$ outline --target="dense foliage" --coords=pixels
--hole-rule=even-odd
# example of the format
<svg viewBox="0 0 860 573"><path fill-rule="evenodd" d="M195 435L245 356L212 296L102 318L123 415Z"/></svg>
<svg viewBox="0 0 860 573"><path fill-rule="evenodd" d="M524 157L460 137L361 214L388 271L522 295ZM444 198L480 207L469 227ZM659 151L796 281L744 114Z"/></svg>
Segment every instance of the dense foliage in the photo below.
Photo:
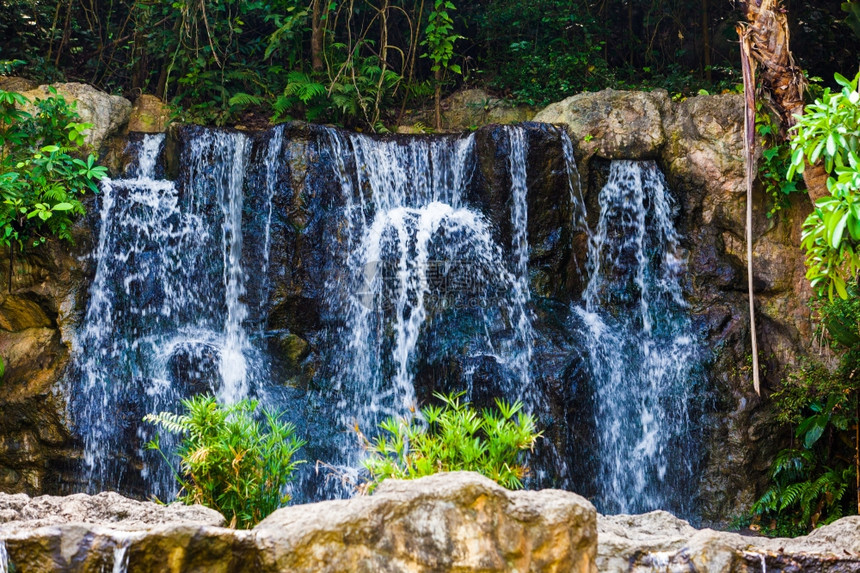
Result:
<svg viewBox="0 0 860 573"><path fill-rule="evenodd" d="M821 160L829 176L827 185L830 195L818 200L812 213L803 224L802 246L806 252L807 277L820 292L826 292L831 299L836 294L843 298L848 298L847 283L855 277L860 269L860 157L860 92L858 88L859 74L851 81L838 74L835 79L842 89L833 93L829 90L807 107L803 116L799 118L791 142L792 156L787 178L791 178L795 172L802 173L807 163L815 164Z"/></svg>
<svg viewBox="0 0 860 573"><path fill-rule="evenodd" d="M579 91L612 87L663 87L676 94L694 94L701 88L716 92L737 82L737 38L733 29L737 17L731 2L651 0L628 0L614 3L603 0L459 0L369 0L361 3L336 0L127 0L68 2L61 0L0 0L0 59L26 61L18 73L43 81L78 80L124 95L148 92L174 103L184 119L219 124L250 121L249 116L301 117L378 128L394 122L404 105L428 104L437 91L466 86L484 86L527 103L542 104ZM854 64L857 55L851 48L856 24L856 2L822 4L808 1L792 3L792 48L801 65L823 76Z"/></svg>
<svg viewBox="0 0 860 573"><path fill-rule="evenodd" d="M523 403L508 404L500 400L496 400L497 412L488 409L478 412L461 399L464 393L447 395L435 394L443 405L423 407L417 417L408 420L388 419L379 425L384 432L366 443L368 454L364 464L371 477L365 488L369 493L386 478L413 479L445 471L476 471L511 489L522 487L527 468L521 461L526 451L530 451L541 434L535 431L534 417L522 412Z"/></svg>
<svg viewBox="0 0 860 573"><path fill-rule="evenodd" d="M31 102L19 94L0 90L0 225L0 244L10 248L15 245L22 249L43 243L48 237L55 236L70 241L73 217L84 213L81 197L87 190L97 192L96 182L105 176L106 169L96 165L96 156L86 151L84 143L85 133L92 125L80 122L74 105L69 105L62 96L53 91L51 97ZM31 111L24 111L29 104Z"/></svg>
<svg viewBox="0 0 860 573"><path fill-rule="evenodd" d="M296 467L302 462L293 458L305 442L297 438L292 424L279 421L281 415L262 409L262 423L255 415L258 403L247 399L230 406L220 405L213 396L197 396L181 402L185 412L181 414L168 413L150 414L143 419L183 438L175 453L179 458L179 470L175 469L168 455L162 450L158 436L149 444L150 448L159 451L169 464L181 486L178 499L187 504L198 503L217 510L227 518L231 527L251 528L276 509L287 504L290 498L286 488Z"/></svg>
<svg viewBox="0 0 860 573"><path fill-rule="evenodd" d="M838 368L832 370L819 363L809 363L799 372L789 378L774 396L779 420L794 427L795 444L779 453L771 468L771 486L753 506L753 518L760 523L765 533L783 536L805 535L813 528L857 512L857 455L858 391L860 383L857 378L860 361L860 294L854 286L848 286L850 297L846 299L825 300L819 303L818 310L822 323L822 335L840 356Z"/></svg>

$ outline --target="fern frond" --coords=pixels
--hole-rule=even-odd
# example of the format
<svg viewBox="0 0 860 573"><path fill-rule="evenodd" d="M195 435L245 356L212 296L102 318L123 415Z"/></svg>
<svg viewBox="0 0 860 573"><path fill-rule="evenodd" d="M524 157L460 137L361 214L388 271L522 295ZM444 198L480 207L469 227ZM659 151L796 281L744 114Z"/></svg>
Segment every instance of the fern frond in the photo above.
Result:
<svg viewBox="0 0 860 573"><path fill-rule="evenodd" d="M162 412L155 414L148 414L144 417L144 421L158 425L172 433L186 434L189 430L189 419L187 416L168 412Z"/></svg>
<svg viewBox="0 0 860 573"><path fill-rule="evenodd" d="M263 101L264 101L262 97L255 95L244 93L238 93L229 98L228 103L232 106L257 106L262 105Z"/></svg>
<svg viewBox="0 0 860 573"><path fill-rule="evenodd" d="M795 504L799 500L804 498L810 487L810 482L799 482L790 485L782 492L779 510L781 511Z"/></svg>

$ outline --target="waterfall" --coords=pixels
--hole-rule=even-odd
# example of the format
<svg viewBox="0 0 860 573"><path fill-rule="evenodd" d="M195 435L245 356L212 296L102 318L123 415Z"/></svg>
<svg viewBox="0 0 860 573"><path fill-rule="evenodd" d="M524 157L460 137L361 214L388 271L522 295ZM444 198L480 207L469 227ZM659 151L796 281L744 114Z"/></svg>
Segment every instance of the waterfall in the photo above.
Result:
<svg viewBox="0 0 860 573"><path fill-rule="evenodd" d="M492 406L492 399L521 400L548 434L528 460L535 470L528 484L571 487L577 478L569 438L575 432L564 408L583 407L590 415L578 437L592 430L597 505L605 513L663 508L689 515L693 502L695 411L699 355L681 286L684 255L674 221L677 208L654 162L613 162L590 226L570 138L561 130L526 125L495 128L484 140L473 134L432 137L377 137L324 127L281 126L260 134L185 127L178 139L180 173L175 182L162 179L164 136L147 136L133 145L137 155L125 178L103 181L94 276L69 378L70 413L84 445L82 489L117 488L168 499L177 487L167 466L143 445L154 431L140 422L146 413L178 409L179 399L207 391L229 403L250 396L285 414L310 442L302 454L355 482L363 453L358 434L373 436L382 418L407 416L436 392L464 391L478 406ZM294 489L296 501L351 495L350 487L317 474L309 462ZM531 213L541 172L559 186L558 212L572 219L547 231L543 212ZM564 268L584 290L580 301L550 299L533 285ZM559 406L554 397L564 397L566 368L576 368L578 385L591 393L589 404ZM546 163L529 171L544 145L561 145ZM574 238L584 247L571 266L557 254L573 251ZM553 234L534 253L530 232ZM309 350L298 359L284 349L295 341Z"/></svg>
<svg viewBox="0 0 860 573"><path fill-rule="evenodd" d="M8 553L6 548L6 544L4 539L0 538L0 573L9 573L9 562Z"/></svg>
<svg viewBox="0 0 860 573"><path fill-rule="evenodd" d="M417 404L414 377L415 364L422 352L450 353L445 341L432 334L433 326L455 315L467 326L462 332L448 332L452 338L460 335L467 356L490 357L512 374L508 386L527 392L532 333L528 312L525 163L526 143L521 129L509 129L514 157L511 161L514 201L512 216L515 232L513 265L506 261L507 246L499 245L485 216L467 205L466 194L476 168L474 136L455 138L417 138L406 141L382 141L355 134L346 137L333 129L327 133L334 167L344 193L348 249L347 272L329 285L328 292L341 294L332 303L344 320L341 339L331 354L335 367L335 400L338 420L347 433L357 426L366 434L374 435L377 423L386 416L406 416ZM357 463L355 437L342 440L340 457L343 471ZM351 151L356 163L352 174L343 159Z"/></svg>
<svg viewBox="0 0 860 573"><path fill-rule="evenodd" d="M530 376L529 369L532 358L532 344L534 335L526 309L530 299L528 279L529 248L528 241L527 172L527 160L528 146L523 129L507 128L510 146L509 165L511 181L513 243L513 253L516 265L512 293L512 302L518 310L516 328L523 342L523 352L517 352L513 354L520 377L521 389L528 399L533 397L533 393L529 391Z"/></svg>
<svg viewBox="0 0 860 573"><path fill-rule="evenodd" d="M597 507L604 513L635 513L665 508L689 517L693 506L692 480L695 461L691 402L696 393L699 376L697 349L680 282L684 269L680 243L673 221L677 209L660 172L653 162L616 161L611 164L609 179L599 194L600 216L589 246L589 281L583 297L583 304L575 308L576 327L586 348L592 384L599 469Z"/></svg>
<svg viewBox="0 0 860 573"><path fill-rule="evenodd" d="M97 266L84 322L76 343L76 385L70 395L72 414L83 436L88 489L94 489L125 480L133 458L139 454L150 433L140 422L145 413L173 409L189 390L215 392L230 402L249 395L251 380L261 378L259 352L250 345L245 329L245 273L241 263L243 242L242 231L243 183L247 153L247 139L242 134L208 131L193 139L184 158L187 176L179 184L154 178L155 160L165 136L146 136L142 143L137 166L131 179L105 180L102 185L99 234L95 255ZM172 476L157 458L148 458L161 469L152 474L145 455L142 476L159 495L168 495L174 488Z"/></svg>
<svg viewBox="0 0 860 573"><path fill-rule="evenodd" d="M283 149L283 137L284 127L282 125L275 128L267 149L265 158L266 188L266 219L264 227L264 235L262 275L260 299L265 300L268 295L269 282L268 275L271 252L271 237L274 202L276 191L277 170Z"/></svg>
<svg viewBox="0 0 860 573"><path fill-rule="evenodd" d="M118 544L114 547L113 556L113 562L112 573L127 573L129 564L129 555L130 539L124 538L117 543Z"/></svg>

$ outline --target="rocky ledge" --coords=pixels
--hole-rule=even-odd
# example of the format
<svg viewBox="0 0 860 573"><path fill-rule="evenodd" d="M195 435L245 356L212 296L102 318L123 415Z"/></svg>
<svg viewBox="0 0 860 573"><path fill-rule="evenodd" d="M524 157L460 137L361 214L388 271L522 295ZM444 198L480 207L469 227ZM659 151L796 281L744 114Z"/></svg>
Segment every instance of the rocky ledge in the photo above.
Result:
<svg viewBox="0 0 860 573"><path fill-rule="evenodd" d="M205 508L155 505L127 500L115 494L61 498L0 495L0 548L5 546L10 570L18 573L127 571L131 573L148 572L436 572L567 571L585 573L596 572L597 527L594 506L576 494L554 490L511 492L476 474L463 472L433 476L412 482L390 481L381 485L373 496L281 508L249 532L218 527L224 522Z"/></svg>
<svg viewBox="0 0 860 573"><path fill-rule="evenodd" d="M816 530L808 536L792 539L752 537L730 532L722 532L709 529L698 530L663 510L641 515L599 516L598 521L598 554L596 562L598 571L612 573L635 572L758 573L791 572L860 572L860 516L848 517Z"/></svg>
<svg viewBox="0 0 860 573"><path fill-rule="evenodd" d="M224 528L221 515L200 506L162 505L130 500L113 493L34 498L0 494L0 570L18 573L127 571L136 572L478 572L696 572L700 573L837 572L860 571L860 517L848 517L798 539L770 539L694 528L662 510L642 515L599 516L592 505L577 494L555 490L511 492L474 473L459 472L410 481L387 481L371 496L290 507L279 510L249 532Z"/></svg>

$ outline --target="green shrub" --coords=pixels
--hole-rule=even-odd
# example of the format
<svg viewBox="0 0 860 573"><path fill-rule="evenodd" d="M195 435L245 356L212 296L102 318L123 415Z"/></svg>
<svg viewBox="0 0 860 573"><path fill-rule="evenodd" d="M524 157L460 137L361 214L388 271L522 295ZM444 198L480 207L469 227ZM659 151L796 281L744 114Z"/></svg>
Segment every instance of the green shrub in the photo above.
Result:
<svg viewBox="0 0 860 573"><path fill-rule="evenodd" d="M182 441L176 451L180 461L180 471L176 471L161 448L158 435L148 444L149 448L159 451L171 467L181 486L177 499L187 504L201 504L221 512L230 522L231 527L250 528L278 508L287 504L290 498L284 489L292 478L292 473L302 461L294 460L294 456L305 442L296 437L294 425L279 421L280 415L263 409L264 424L254 419L254 415L258 405L257 401L246 400L227 406L219 404L213 396L204 395L181 401L185 414L161 413L147 415L143 420L156 424L171 433L182 435Z"/></svg>
<svg viewBox="0 0 860 573"><path fill-rule="evenodd" d="M20 94L0 90L0 222L0 244L8 247L16 242L22 249L28 245L37 246L52 236L71 241L72 218L85 212L79 197L89 190L97 193L97 181L106 176L106 168L96 165L96 155L85 152L84 133L93 125L78 122L79 117L73 104L69 104L52 87L52 96L33 102L36 112L32 114L20 109L30 102Z"/></svg>
<svg viewBox="0 0 860 573"><path fill-rule="evenodd" d="M810 362L789 378L773 396L778 421L794 426L794 443L779 453L771 468L771 485L752 508L751 519L759 522L764 533L782 536L804 535L816 527L857 511L856 496L852 493L856 486L857 460L854 459L858 405L858 382L855 374L860 368L860 298L854 284L848 284L849 299L823 300L817 309L822 324L821 339L828 340L840 357L838 367L832 370L822 364Z"/></svg>
<svg viewBox="0 0 860 573"><path fill-rule="evenodd" d="M860 157L860 93L858 89L859 73L851 82L837 73L835 79L843 89L832 93L827 88L820 98L806 108L804 115L799 117L791 143L792 155L787 177L791 179L795 173L803 173L806 163L813 164L822 161L829 176L827 184L830 195L817 200L814 210L804 222L801 243L806 255L807 277L819 292L827 294L832 299L835 293L844 299L848 297L846 283L860 271Z"/></svg>
<svg viewBox="0 0 860 573"><path fill-rule="evenodd" d="M805 186L799 189L795 175L788 179L787 174L791 161L791 151L790 144L780 138L779 129L774 117L767 108L764 102L757 100L756 105L756 132L760 138L762 152L758 170L758 177L766 192L773 200L772 206L767 215L771 217L780 210L789 206L789 195L801 190L805 191Z"/></svg>
<svg viewBox="0 0 860 573"><path fill-rule="evenodd" d="M423 407L418 416L408 420L387 419L378 426L385 432L365 443L369 454L363 463L371 476L364 490L371 493L385 478L414 479L440 472L465 470L478 472L504 486L513 489L523 487L522 481L528 470L521 460L525 452L531 450L541 433L535 431L535 422L532 416L522 412L523 405L519 401L511 405L496 399L497 412L486 409L479 413L461 400L464 392L447 395L434 394L444 405Z"/></svg>

